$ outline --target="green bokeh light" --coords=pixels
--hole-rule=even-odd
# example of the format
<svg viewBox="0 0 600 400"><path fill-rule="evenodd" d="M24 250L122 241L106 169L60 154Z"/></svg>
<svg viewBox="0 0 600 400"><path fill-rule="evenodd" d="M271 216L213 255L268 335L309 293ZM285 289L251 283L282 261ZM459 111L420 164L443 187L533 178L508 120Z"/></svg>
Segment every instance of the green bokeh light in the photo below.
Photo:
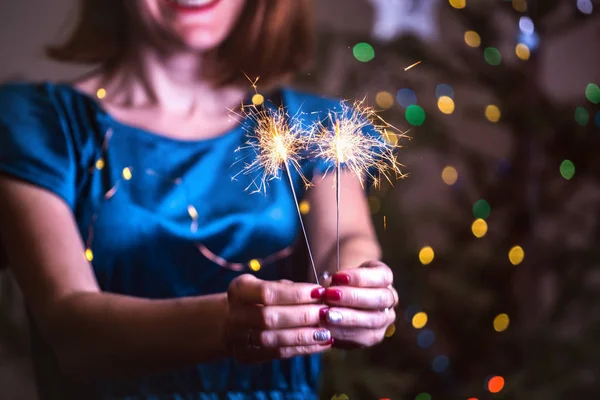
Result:
<svg viewBox="0 0 600 400"><path fill-rule="evenodd" d="M589 113L585 108L581 107L577 107L575 111L575 121L581 126L586 126L588 123L590 118Z"/></svg>
<svg viewBox="0 0 600 400"><path fill-rule="evenodd" d="M359 61L364 62L368 62L372 60L375 56L375 52L372 46L367 43L362 42L355 45L353 49L353 54L355 58Z"/></svg>
<svg viewBox="0 0 600 400"><path fill-rule="evenodd" d="M426 114L424 110L420 106L416 105L411 105L406 108L405 115L406 120L413 126L422 126L426 118Z"/></svg>
<svg viewBox="0 0 600 400"><path fill-rule="evenodd" d="M589 83L586 88L585 94L587 99L591 102L595 104L596 104L600 103L600 88L597 84L593 83Z"/></svg>
<svg viewBox="0 0 600 400"><path fill-rule="evenodd" d="M473 214L475 218L487 219L489 216L491 212L491 207L489 203L485 200L483 199L479 199L481 200L476 201L473 206Z"/></svg>
<svg viewBox="0 0 600 400"><path fill-rule="evenodd" d="M502 59L501 54L499 50L493 47L489 47L484 50L484 59L491 65L496 66L500 65Z"/></svg>
<svg viewBox="0 0 600 400"><path fill-rule="evenodd" d="M421 393L415 397L415 400L431 400L432 398L430 394L426 393Z"/></svg>
<svg viewBox="0 0 600 400"><path fill-rule="evenodd" d="M569 160L565 160L560 164L560 168L559 168L561 176L565 179L568 180L572 179L575 174L575 167L573 163Z"/></svg>

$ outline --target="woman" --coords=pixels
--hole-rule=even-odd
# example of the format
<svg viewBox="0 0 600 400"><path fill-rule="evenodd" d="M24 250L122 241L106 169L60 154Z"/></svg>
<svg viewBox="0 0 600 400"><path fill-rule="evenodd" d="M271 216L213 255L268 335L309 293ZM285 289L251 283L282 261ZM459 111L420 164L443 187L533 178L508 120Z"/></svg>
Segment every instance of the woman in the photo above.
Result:
<svg viewBox="0 0 600 400"><path fill-rule="evenodd" d="M334 274L328 289L313 283L291 283L299 268L290 269L289 251L300 228L287 181L272 180L266 196L243 192L253 177L238 174L235 150L244 144L246 125L230 118L230 110L247 100L248 84L243 72L275 87L305 61L311 48L310 2L305 0L82 0L82 12L76 29L64 45L49 49L56 60L100 64L98 71L68 84L10 84L0 88L0 226L4 248L32 315L35 363L41 399L127 399L316 399L321 353L335 345L346 347L372 346L383 339L385 328L394 322L396 298L390 268L377 261L379 253L360 184L348 175L343 177L341 272ZM335 263L335 201L330 178L315 180L316 185L305 193L298 173L294 175L296 190L312 205L306 219L315 259L322 272ZM310 124L326 115L336 102L286 89L272 89L267 97ZM305 161L301 167L309 180L315 178L315 165ZM308 275L303 263L301 277Z"/></svg>

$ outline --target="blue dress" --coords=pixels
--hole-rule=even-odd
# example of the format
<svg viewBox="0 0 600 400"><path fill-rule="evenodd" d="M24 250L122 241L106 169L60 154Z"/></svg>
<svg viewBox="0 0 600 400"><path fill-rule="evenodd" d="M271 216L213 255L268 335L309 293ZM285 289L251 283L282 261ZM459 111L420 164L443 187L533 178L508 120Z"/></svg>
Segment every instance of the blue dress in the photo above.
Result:
<svg viewBox="0 0 600 400"><path fill-rule="evenodd" d="M74 214L98 283L103 291L154 299L174 298L225 292L231 279L243 273L253 273L263 280L308 277L307 264L291 265L290 250L298 238L299 224L289 184L284 178L271 181L266 194L250 194L246 189L254 177L240 174L243 163L238 159L253 156L245 150L235 151L247 141L246 132L252 122L248 121L214 139L191 141L177 140L121 123L105 112L94 99L64 84L38 84L11 84L0 87L0 171L43 188L62 198ZM313 355L255 365L241 365L231 359L136 378L93 381L86 385L86 399L106 399L297 400L316 399L321 369L321 356ZM33 348L38 381L44 399L65 399L65 388L70 385L60 373L51 349L33 325ZM338 102L283 88L270 97L308 124L324 117ZM299 197L305 193L299 174L293 173L294 184ZM311 179L316 166L307 161L301 166L307 178Z"/></svg>

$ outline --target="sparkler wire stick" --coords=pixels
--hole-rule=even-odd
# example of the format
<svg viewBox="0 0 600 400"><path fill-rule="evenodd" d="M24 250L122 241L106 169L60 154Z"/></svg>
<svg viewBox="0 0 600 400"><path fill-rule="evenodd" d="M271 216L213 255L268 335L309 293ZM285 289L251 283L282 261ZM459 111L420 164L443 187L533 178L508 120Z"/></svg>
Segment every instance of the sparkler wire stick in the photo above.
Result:
<svg viewBox="0 0 600 400"><path fill-rule="evenodd" d="M340 271L340 209L341 187L340 171L341 169L339 158L336 163L336 198L336 250L337 254L336 263L336 271Z"/></svg>

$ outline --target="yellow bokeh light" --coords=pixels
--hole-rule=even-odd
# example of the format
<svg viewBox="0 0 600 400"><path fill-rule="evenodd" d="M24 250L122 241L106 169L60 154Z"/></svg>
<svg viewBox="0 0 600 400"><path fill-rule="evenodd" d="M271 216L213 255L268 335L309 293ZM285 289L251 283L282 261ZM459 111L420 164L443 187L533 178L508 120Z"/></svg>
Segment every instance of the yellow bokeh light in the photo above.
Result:
<svg viewBox="0 0 600 400"><path fill-rule="evenodd" d="M94 261L93 260L94 256L92 250L88 248L88 249L85 250L85 257L88 262Z"/></svg>
<svg viewBox="0 0 600 400"><path fill-rule="evenodd" d="M447 96L440 96L437 103L439 110L443 113L448 115L453 113L455 109L455 104L453 99Z"/></svg>
<svg viewBox="0 0 600 400"><path fill-rule="evenodd" d="M446 166L443 170L441 176L443 181L448 185L454 185L457 181L458 177L458 173L456 169L454 167L450 166Z"/></svg>
<svg viewBox="0 0 600 400"><path fill-rule="evenodd" d="M518 58L522 60L528 60L530 57L530 50L527 45L523 44L524 43L520 43L516 45L515 52Z"/></svg>
<svg viewBox="0 0 600 400"><path fill-rule="evenodd" d="M130 168L128 167L127 167L123 169L122 174L123 178L126 180L130 180L132 177L132 173Z"/></svg>
<svg viewBox="0 0 600 400"><path fill-rule="evenodd" d="M425 246L420 250L419 254L419 258L420 262L424 265L428 265L429 264L433 261L434 257L434 252L431 246Z"/></svg>
<svg viewBox="0 0 600 400"><path fill-rule="evenodd" d="M255 259L252 259L249 263L249 268L254 271L259 271L261 267L261 265L259 261Z"/></svg>
<svg viewBox="0 0 600 400"><path fill-rule="evenodd" d="M449 0L450 5L455 8L457 9L461 9L466 7L466 0Z"/></svg>
<svg viewBox="0 0 600 400"><path fill-rule="evenodd" d="M104 168L105 164L104 160L105 159L101 158L96 161L95 166L96 169L101 170Z"/></svg>
<svg viewBox="0 0 600 400"><path fill-rule="evenodd" d="M513 9L519 12L526 12L527 9L527 5L526 0L512 0L512 5Z"/></svg>
<svg viewBox="0 0 600 400"><path fill-rule="evenodd" d="M260 94L256 93L258 94L254 94L252 98L252 103L257 106L263 104L264 100L264 96Z"/></svg>
<svg viewBox="0 0 600 400"><path fill-rule="evenodd" d="M477 32L473 31L466 31L464 35L464 40L468 46L473 47L479 47L481 44L481 40L480 36Z"/></svg>
<svg viewBox="0 0 600 400"><path fill-rule="evenodd" d="M471 228L472 230L473 235L478 238L481 238L486 235L488 228L487 222L483 219L479 218L474 221Z"/></svg>
<svg viewBox="0 0 600 400"><path fill-rule="evenodd" d="M381 91L376 94L376 103L380 108L384 109L388 109L392 107L394 103L394 98L392 94L386 91Z"/></svg>
<svg viewBox="0 0 600 400"><path fill-rule="evenodd" d="M525 253L522 247L517 245L511 248L508 255L509 260L514 266L518 265L523 261Z"/></svg>
<svg viewBox="0 0 600 400"><path fill-rule="evenodd" d="M385 130L381 133L385 141L390 144L394 146L396 146L399 140L398 135L391 131L391 130L383 129Z"/></svg>
<svg viewBox="0 0 600 400"><path fill-rule="evenodd" d="M375 196L369 196L368 199L369 208L371 213L373 214L377 214L380 210L381 206L381 202L379 198Z"/></svg>
<svg viewBox="0 0 600 400"><path fill-rule="evenodd" d="M308 200L302 200L299 205L300 211L301 214L304 215L308 214L310 211L310 204Z"/></svg>
<svg viewBox="0 0 600 400"><path fill-rule="evenodd" d="M396 328L394 324L387 326L385 333L385 337L388 338L394 335Z"/></svg>
<svg viewBox="0 0 600 400"><path fill-rule="evenodd" d="M412 324L415 329L422 329L426 325L428 321L428 317L426 313L424 312L418 312L413 316L412 320Z"/></svg>
<svg viewBox="0 0 600 400"><path fill-rule="evenodd" d="M330 399L333 400L350 400L348 396L345 394L336 394Z"/></svg>
<svg viewBox="0 0 600 400"><path fill-rule="evenodd" d="M494 122L495 123L499 121L501 116L501 113L499 108L495 105L488 105L485 110L485 116L490 122Z"/></svg>
<svg viewBox="0 0 600 400"><path fill-rule="evenodd" d="M198 218L198 213L196 208L192 205L188 205L188 213L193 220L194 218L194 220Z"/></svg>
<svg viewBox="0 0 600 400"><path fill-rule="evenodd" d="M502 332L506 330L508 328L510 320L507 314L502 313L502 314L497 315L494 319L493 324L494 330L498 332Z"/></svg>
<svg viewBox="0 0 600 400"><path fill-rule="evenodd" d="M106 97L106 90L103 88L99 88L96 93L96 95L98 99L102 99Z"/></svg>

